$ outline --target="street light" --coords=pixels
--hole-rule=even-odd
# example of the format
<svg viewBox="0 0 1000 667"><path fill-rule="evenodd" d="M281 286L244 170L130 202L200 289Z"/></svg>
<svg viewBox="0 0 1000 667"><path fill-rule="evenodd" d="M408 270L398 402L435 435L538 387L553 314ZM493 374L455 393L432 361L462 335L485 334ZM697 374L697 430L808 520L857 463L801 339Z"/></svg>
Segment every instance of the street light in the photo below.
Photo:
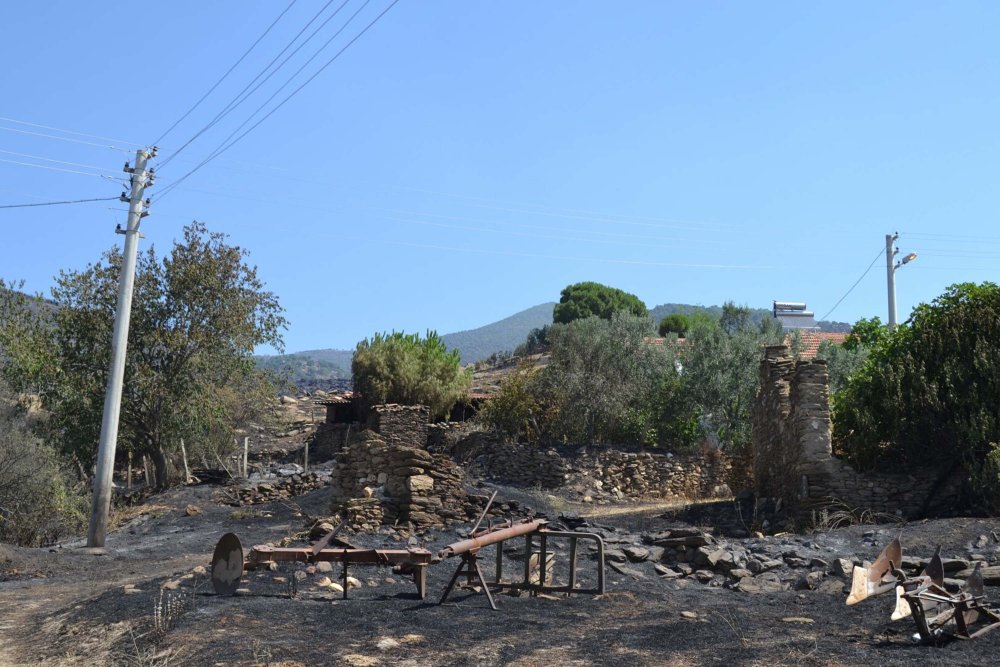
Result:
<svg viewBox="0 0 1000 667"><path fill-rule="evenodd" d="M896 296L894 274L900 267L916 259L917 254L911 252L899 261L894 263L894 257L900 251L894 247L894 243L898 238L898 233L886 235L886 255L887 277L888 299L888 322L889 330L892 331L896 328Z"/></svg>

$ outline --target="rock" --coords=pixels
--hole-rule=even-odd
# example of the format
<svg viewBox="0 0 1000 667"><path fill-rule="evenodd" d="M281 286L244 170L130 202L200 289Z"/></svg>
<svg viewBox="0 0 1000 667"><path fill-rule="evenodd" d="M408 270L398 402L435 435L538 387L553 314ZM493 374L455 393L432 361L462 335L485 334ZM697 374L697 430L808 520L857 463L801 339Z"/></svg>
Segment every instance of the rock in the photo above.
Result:
<svg viewBox="0 0 1000 667"><path fill-rule="evenodd" d="M786 564L790 567L795 568L802 568L809 567L810 563L805 559L792 556L794 557L785 557L784 560Z"/></svg>
<svg viewBox="0 0 1000 667"><path fill-rule="evenodd" d="M680 616L687 619L697 619L699 616L697 612L685 610L685 611L680 612Z"/></svg>
<svg viewBox="0 0 1000 667"><path fill-rule="evenodd" d="M650 554L648 549L634 545L630 545L621 549L629 561L634 562L642 562L648 559Z"/></svg>
<svg viewBox="0 0 1000 667"><path fill-rule="evenodd" d="M661 564L657 563L654 566L654 571L663 578L668 579L674 579L683 576L681 573Z"/></svg>
<svg viewBox="0 0 1000 667"><path fill-rule="evenodd" d="M854 565L852 561L842 558L837 558L832 561L831 568L831 572L836 576L848 579L852 577Z"/></svg>
<svg viewBox="0 0 1000 667"><path fill-rule="evenodd" d="M838 579L830 578L822 581L816 588L817 592L839 596L846 595L849 591L844 582Z"/></svg>
<svg viewBox="0 0 1000 667"><path fill-rule="evenodd" d="M376 648L381 651L385 651L396 648L400 646L400 642L393 638L389 637L385 637L380 639L376 642Z"/></svg>
<svg viewBox="0 0 1000 667"><path fill-rule="evenodd" d="M320 573L329 573L333 572L333 564L328 561L320 561L316 563L316 571Z"/></svg>
<svg viewBox="0 0 1000 667"><path fill-rule="evenodd" d="M354 577L350 576L347 579L348 589L358 588L362 587L361 581Z"/></svg>
<svg viewBox="0 0 1000 667"><path fill-rule="evenodd" d="M328 589L333 592L340 593L344 592L343 586L339 583L334 581L329 584Z"/></svg>
<svg viewBox="0 0 1000 667"><path fill-rule="evenodd" d="M340 663L349 667L377 667L380 663L380 659L374 657L357 654L346 654L339 657Z"/></svg>
<svg viewBox="0 0 1000 667"><path fill-rule="evenodd" d="M713 568L728 572L735 568L735 561L734 554L729 550L720 548L713 551L707 556L708 564Z"/></svg>
<svg viewBox="0 0 1000 667"><path fill-rule="evenodd" d="M799 577L796 582L795 587L796 590L813 590L818 587L825 575L823 571L814 571Z"/></svg>
<svg viewBox="0 0 1000 667"><path fill-rule="evenodd" d="M201 509L195 505L189 503L186 507L184 511L184 515L189 517L197 515L201 513Z"/></svg>
<svg viewBox="0 0 1000 667"><path fill-rule="evenodd" d="M306 580L307 576L306 572L300 570L295 572L293 576L297 581L301 581Z"/></svg>
<svg viewBox="0 0 1000 667"><path fill-rule="evenodd" d="M161 589L166 590L177 590L180 586L180 580L171 580L165 582L161 584Z"/></svg>
<svg viewBox="0 0 1000 667"><path fill-rule="evenodd" d="M750 570L742 568L735 568L730 570L728 574L732 580L738 581L746 577L751 577L754 575Z"/></svg>
<svg viewBox="0 0 1000 667"><path fill-rule="evenodd" d="M335 527L330 522L322 521L313 526L310 531L309 538L315 540L324 537L331 532L335 530Z"/></svg>
<svg viewBox="0 0 1000 667"><path fill-rule="evenodd" d="M694 577L702 583L707 583L713 579L715 575L713 571L702 569L694 571Z"/></svg>
<svg viewBox="0 0 1000 667"><path fill-rule="evenodd" d="M316 581L315 584L316 586L324 588L328 588L333 582L329 577L325 576Z"/></svg>
<svg viewBox="0 0 1000 667"><path fill-rule="evenodd" d="M757 593L770 594L780 592L784 590L784 584L774 575L769 573L760 576L751 578L747 577L740 580L737 586L738 589L747 593Z"/></svg>
<svg viewBox="0 0 1000 667"><path fill-rule="evenodd" d="M605 560L612 563L625 563L628 559L625 553L620 549L605 549Z"/></svg>
<svg viewBox="0 0 1000 667"><path fill-rule="evenodd" d="M192 569L192 573L199 576L203 576L207 574L207 569L203 566L197 566Z"/></svg>
<svg viewBox="0 0 1000 667"><path fill-rule="evenodd" d="M814 623L814 619L806 617L786 617L781 619L781 621L787 623L806 624L810 624Z"/></svg>

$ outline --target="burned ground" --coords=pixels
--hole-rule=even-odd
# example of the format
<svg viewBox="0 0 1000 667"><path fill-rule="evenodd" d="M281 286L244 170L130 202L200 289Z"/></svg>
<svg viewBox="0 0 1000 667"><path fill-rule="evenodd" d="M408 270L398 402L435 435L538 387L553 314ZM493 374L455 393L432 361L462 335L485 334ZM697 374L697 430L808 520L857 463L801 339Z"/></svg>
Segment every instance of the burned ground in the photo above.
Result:
<svg viewBox="0 0 1000 667"><path fill-rule="evenodd" d="M287 502L235 508L216 503L218 489L208 485L175 489L146 501L145 510L111 535L104 555L94 555L76 545L32 550L4 547L0 559L0 664L351 665L816 665L995 665L1000 632L935 648L911 643L912 622L890 623L891 595L845 607L842 581L825 574L826 587L753 594L689 577L661 578L651 562L608 562L608 591L600 597L498 596L499 611L493 612L482 595L459 590L444 606L436 603L457 563L451 559L429 568L427 600L418 600L412 582L385 569L357 566L349 572L363 583L346 599L314 584L324 573L305 575L290 598L290 582L304 566L283 565L280 572L250 572L244 585L250 591L233 597L215 596L205 575L180 578L207 564L216 541L224 532L235 531L247 545L272 541L303 531L306 519L327 513L329 489L316 490ZM804 557L871 559L900 526L853 526L811 535L729 541L748 549L795 549ZM939 542L945 555L968 558L978 537L997 530L997 522L975 518L912 523L902 528L907 556L928 557ZM675 515L664 517L662 510L629 511L624 508L590 520L607 536L609 551L643 543L641 538L678 525ZM434 551L461 536L467 525L420 535L418 542ZM567 504L550 495L522 493L521 501L555 517ZM349 538L358 545L399 548L407 543L405 535L359 535ZM986 588L992 602L1000 603L1000 588ZM984 549L995 563L997 544ZM340 566L327 576L337 579ZM199 509L189 517L188 505Z"/></svg>

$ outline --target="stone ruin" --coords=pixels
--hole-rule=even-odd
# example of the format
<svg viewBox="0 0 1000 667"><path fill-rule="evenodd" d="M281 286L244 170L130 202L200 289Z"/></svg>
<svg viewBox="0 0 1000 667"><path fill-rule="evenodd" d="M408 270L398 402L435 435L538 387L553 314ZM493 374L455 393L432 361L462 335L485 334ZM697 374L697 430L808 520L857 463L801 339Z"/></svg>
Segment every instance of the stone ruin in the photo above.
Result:
<svg viewBox="0 0 1000 667"><path fill-rule="evenodd" d="M833 455L827 367L824 360L796 360L790 356L788 346L767 346L760 368L760 386L753 410L752 462L755 494L759 497L778 498L793 513L804 516L829 508L844 508L889 513L910 519L945 511L955 504L961 491L961 474L941 480L939 470L923 470L860 472Z"/></svg>
<svg viewBox="0 0 1000 667"><path fill-rule="evenodd" d="M380 511L382 523L411 525L416 529L474 520L482 509L478 498L469 496L463 486L464 472L448 455L432 453L426 449L429 410L423 406L382 405L373 407L368 423L369 429L357 431L337 456L331 479L333 494L331 509L335 512L347 509L349 524L355 527L371 527Z"/></svg>

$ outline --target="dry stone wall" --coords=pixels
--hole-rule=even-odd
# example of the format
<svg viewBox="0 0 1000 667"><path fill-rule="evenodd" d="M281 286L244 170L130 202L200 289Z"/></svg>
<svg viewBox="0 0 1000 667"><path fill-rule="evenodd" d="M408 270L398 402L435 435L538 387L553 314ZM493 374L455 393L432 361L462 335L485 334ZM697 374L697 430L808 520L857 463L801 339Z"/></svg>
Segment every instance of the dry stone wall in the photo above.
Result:
<svg viewBox="0 0 1000 667"><path fill-rule="evenodd" d="M786 346L767 347L760 368L760 386L753 410L753 442L752 446L754 489L759 497L780 498L788 507L803 515L817 508L832 507L893 513L909 518L943 511L956 501L961 486L961 475L939 481L939 470L916 470L903 473L881 472L871 473L855 471L849 464L832 456L832 426L829 408L828 375L825 360L792 360Z"/></svg>
<svg viewBox="0 0 1000 667"><path fill-rule="evenodd" d="M678 454L646 450L628 451L610 447L570 447L548 448L525 444L506 443L494 434L481 432L471 434L451 447L449 453L469 466L471 471L483 477L519 486L538 486L545 488L572 486L590 489L594 495L608 494L620 498L698 498L730 495L729 481L733 467L728 458L716 450L701 454Z"/></svg>
<svg viewBox="0 0 1000 667"><path fill-rule="evenodd" d="M351 437L349 444L338 454L331 480L333 491L331 510L338 512L353 499L375 497L380 501L385 523L410 522L417 529L451 522L466 521L476 515L475 509L469 501L462 484L463 471L450 457L432 453L420 447L405 445L397 441L387 441L373 431L363 431Z"/></svg>

